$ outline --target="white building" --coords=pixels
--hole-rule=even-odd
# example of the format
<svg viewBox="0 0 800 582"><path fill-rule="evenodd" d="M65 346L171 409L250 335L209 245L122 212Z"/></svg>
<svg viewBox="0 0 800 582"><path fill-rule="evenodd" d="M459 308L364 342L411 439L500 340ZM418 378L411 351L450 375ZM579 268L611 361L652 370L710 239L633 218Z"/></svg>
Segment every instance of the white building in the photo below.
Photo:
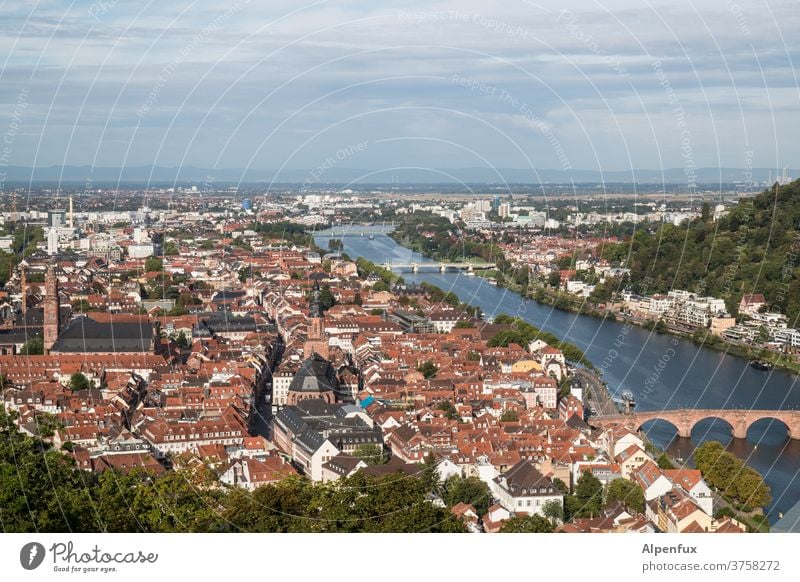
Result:
<svg viewBox="0 0 800 582"><path fill-rule="evenodd" d="M47 233L47 253L50 255L54 255L58 253L59 247L59 242L58 229L54 227L49 227Z"/></svg>
<svg viewBox="0 0 800 582"><path fill-rule="evenodd" d="M152 243L146 243L144 244L136 244L128 246L128 254L130 258L135 259L139 259L151 257L154 255L154 247Z"/></svg>
<svg viewBox="0 0 800 582"><path fill-rule="evenodd" d="M490 487L494 495L502 506L510 512L520 515L543 515L543 508L548 502L553 501L563 504L563 495L550 478L546 477L539 472L530 461L522 460L504 474L495 477L490 483Z"/></svg>

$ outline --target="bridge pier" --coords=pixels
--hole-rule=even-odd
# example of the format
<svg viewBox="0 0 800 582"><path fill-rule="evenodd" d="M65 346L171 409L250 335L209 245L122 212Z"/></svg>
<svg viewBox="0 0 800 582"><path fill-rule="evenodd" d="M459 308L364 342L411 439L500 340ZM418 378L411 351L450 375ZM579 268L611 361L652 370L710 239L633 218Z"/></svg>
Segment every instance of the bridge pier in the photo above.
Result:
<svg viewBox="0 0 800 582"><path fill-rule="evenodd" d="M741 439L746 439L749 426L748 422L742 421L738 421L732 424L732 433L734 438Z"/></svg>

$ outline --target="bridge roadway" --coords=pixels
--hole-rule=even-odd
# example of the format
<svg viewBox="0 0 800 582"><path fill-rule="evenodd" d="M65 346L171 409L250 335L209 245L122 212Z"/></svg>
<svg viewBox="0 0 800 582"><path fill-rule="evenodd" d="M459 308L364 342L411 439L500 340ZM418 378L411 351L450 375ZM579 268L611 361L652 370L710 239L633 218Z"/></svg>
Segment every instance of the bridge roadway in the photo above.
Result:
<svg viewBox="0 0 800 582"><path fill-rule="evenodd" d="M428 268L433 269L437 269L441 272L448 270L466 270L470 271L477 270L486 270L495 268L495 263L443 263L408 263L384 262L381 266L385 269L389 270L396 269L409 269L415 273L422 269Z"/></svg>
<svg viewBox="0 0 800 582"><path fill-rule="evenodd" d="M672 410L638 412L627 414L596 416L590 418L589 423L599 428L606 428L610 426L620 424L630 426L638 431L646 422L657 420L663 420L675 426L680 437L691 437L692 430L697 423L703 420L711 418L724 420L731 428L734 438L746 438L750 426L759 420L770 419L780 422L786 427L789 438L794 439L800 439L800 411L796 410L699 409L674 409Z"/></svg>

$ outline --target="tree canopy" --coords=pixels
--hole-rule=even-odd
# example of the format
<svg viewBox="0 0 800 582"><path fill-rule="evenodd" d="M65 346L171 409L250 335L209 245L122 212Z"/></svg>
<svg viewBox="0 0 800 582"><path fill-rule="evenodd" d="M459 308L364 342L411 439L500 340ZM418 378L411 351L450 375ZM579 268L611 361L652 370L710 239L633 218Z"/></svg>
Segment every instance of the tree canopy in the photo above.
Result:
<svg viewBox="0 0 800 582"><path fill-rule="evenodd" d="M698 446L693 453L696 466L701 471L706 482L737 502L749 506L763 507L769 504L772 499L770 489L764 482L760 473L745 464L742 460L726 450L722 444L716 441L709 441Z"/></svg>
<svg viewBox="0 0 800 582"><path fill-rule="evenodd" d="M770 305L786 315L792 327L800 315L800 264L787 263L787 258L795 255L794 244L800 234L800 179L790 184L767 190L752 198L743 199L715 223L709 220L708 210L704 208L703 216L677 226L665 222L653 232L639 228L633 237L624 243L605 245L602 250L602 257L631 269L630 279L633 292L649 294L663 292L678 288L724 298L729 311L736 314L741 296L746 293L763 293Z"/></svg>

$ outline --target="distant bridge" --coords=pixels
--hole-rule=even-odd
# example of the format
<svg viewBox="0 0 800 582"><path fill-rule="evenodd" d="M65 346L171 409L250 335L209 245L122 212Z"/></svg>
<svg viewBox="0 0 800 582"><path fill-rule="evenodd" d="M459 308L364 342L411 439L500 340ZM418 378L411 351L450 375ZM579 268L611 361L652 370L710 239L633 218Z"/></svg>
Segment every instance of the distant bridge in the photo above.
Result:
<svg viewBox="0 0 800 582"><path fill-rule="evenodd" d="M418 263L414 262L410 263L384 262L382 268L389 270L410 270L415 273L423 269L436 269L443 273L449 270L465 270L469 272L476 270L485 270L495 268L495 263L466 263L462 262L458 263L452 262L448 263L444 262L436 263Z"/></svg>
<svg viewBox="0 0 800 582"><path fill-rule="evenodd" d="M610 415L590 417L589 423L600 428L605 428L612 425L621 424L629 426L638 431L647 422L657 420L663 420L675 426L680 437L691 437L692 430L698 422L707 419L720 419L728 424L735 438L746 438L749 429L753 423L765 419L775 420L783 424L786 428L788 437L792 439L800 439L800 411L794 410L747 410L725 409L676 409L662 411L640 412L629 414Z"/></svg>

